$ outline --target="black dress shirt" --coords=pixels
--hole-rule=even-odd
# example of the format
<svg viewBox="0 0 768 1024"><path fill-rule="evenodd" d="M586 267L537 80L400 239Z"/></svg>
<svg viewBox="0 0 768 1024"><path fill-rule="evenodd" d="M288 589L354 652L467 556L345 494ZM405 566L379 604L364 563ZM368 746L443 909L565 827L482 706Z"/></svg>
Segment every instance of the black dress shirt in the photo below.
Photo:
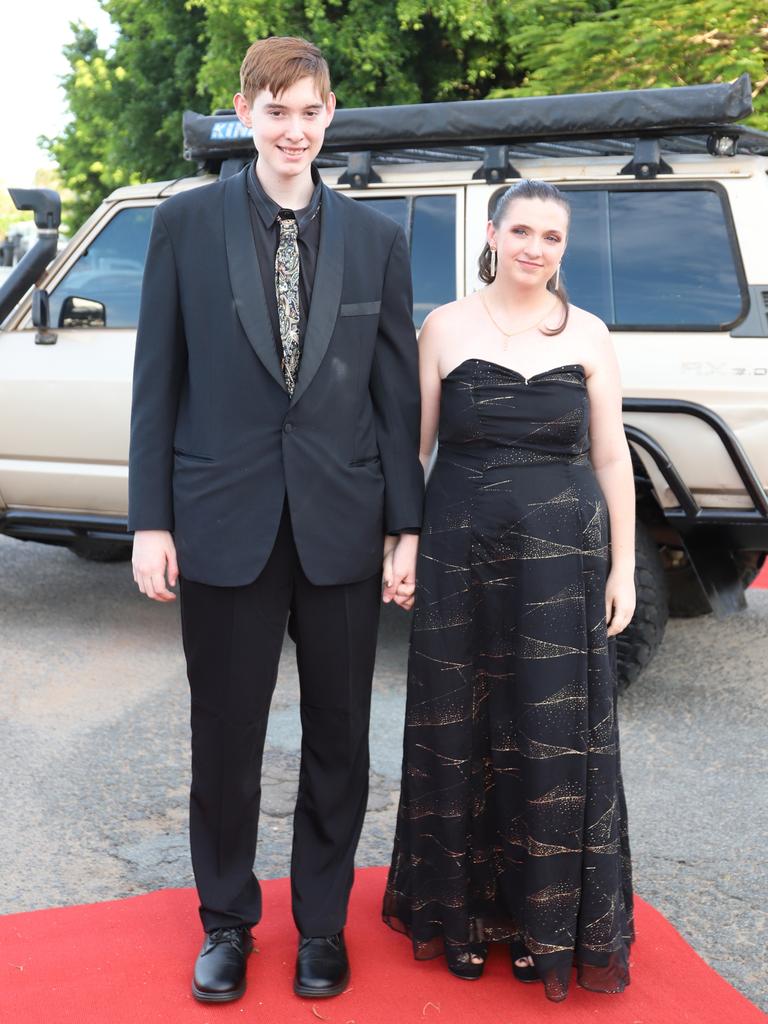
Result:
<svg viewBox="0 0 768 1024"><path fill-rule="evenodd" d="M250 216L256 252L279 358L283 356L275 289L275 260L279 237L278 217L294 216L298 223L298 240L300 265L299 288L300 309L299 344L303 344L316 269L320 235L321 180L315 165L311 167L312 179L315 187L308 205L296 211L285 209L268 196L255 173L256 157L250 165L247 175L247 187L250 200L249 205ZM402 529L403 533L420 534L420 527Z"/></svg>
<svg viewBox="0 0 768 1024"><path fill-rule="evenodd" d="M318 170L312 165L311 170L314 189L310 202L306 207L294 211L282 207L267 195L255 172L256 158L247 172L247 187L250 200L249 209L258 262L279 357L283 356L275 288L275 262L280 230L277 222L279 217L289 215L297 220L300 269L299 284L300 317L299 336L302 345L306 327L315 275L320 235L321 182Z"/></svg>

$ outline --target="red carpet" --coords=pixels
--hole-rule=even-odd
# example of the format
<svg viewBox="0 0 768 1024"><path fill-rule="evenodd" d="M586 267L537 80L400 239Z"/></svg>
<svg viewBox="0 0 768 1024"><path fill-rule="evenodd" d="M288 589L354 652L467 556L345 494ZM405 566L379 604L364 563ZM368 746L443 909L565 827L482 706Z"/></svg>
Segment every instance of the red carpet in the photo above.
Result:
<svg viewBox="0 0 768 1024"><path fill-rule="evenodd" d="M751 586L756 589L768 589L768 559Z"/></svg>
<svg viewBox="0 0 768 1024"><path fill-rule="evenodd" d="M296 941L288 905L289 886L285 879L264 882L264 922L253 931L261 951L250 957L246 997L231 1004L207 1006L195 1002L189 991L189 972L201 940L193 890L169 890L119 901L0 917L0 1021L4 1024L207 1024L246 1021L273 1024L419 1024L526 1024L552 1021L585 1024L765 1024L766 1016L708 967L659 913L638 899L637 914L638 939L632 954L632 984L621 996L590 993L573 984L565 1003L547 1003L540 985L522 985L512 978L505 949L493 949L484 977L478 982L464 982L449 975L442 960L415 963L407 940L381 924L378 916L385 872L381 868L358 871L347 933L353 972L349 990L338 998L313 1002L296 998L290 990Z"/></svg>

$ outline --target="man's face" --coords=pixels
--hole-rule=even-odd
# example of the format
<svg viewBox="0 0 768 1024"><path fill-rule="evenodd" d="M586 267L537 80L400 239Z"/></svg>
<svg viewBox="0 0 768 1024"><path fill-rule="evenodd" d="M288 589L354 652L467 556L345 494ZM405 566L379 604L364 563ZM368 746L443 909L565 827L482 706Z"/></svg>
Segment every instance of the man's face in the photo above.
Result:
<svg viewBox="0 0 768 1024"><path fill-rule="evenodd" d="M275 97L269 90L262 90L250 105L240 92L234 98L235 110L240 121L250 129L259 155L259 163L278 177L289 178L303 174L322 148L325 130L332 120L335 107L335 96L330 92L327 103L323 103L312 78L304 77Z"/></svg>

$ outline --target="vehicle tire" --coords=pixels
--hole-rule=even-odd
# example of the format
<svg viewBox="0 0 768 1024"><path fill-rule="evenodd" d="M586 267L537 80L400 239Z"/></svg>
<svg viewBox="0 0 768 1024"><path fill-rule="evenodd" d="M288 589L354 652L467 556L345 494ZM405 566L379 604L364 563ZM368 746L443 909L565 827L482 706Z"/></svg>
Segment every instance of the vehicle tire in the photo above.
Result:
<svg viewBox="0 0 768 1024"><path fill-rule="evenodd" d="M130 542L111 541L88 538L82 538L73 542L70 546L70 550L79 557L89 561L104 563L130 561L132 554L132 546Z"/></svg>
<svg viewBox="0 0 768 1024"><path fill-rule="evenodd" d="M674 618L693 618L709 614L711 610L709 603L703 595L694 571L685 555L680 561L678 552L678 560L673 564L669 564L666 569L666 576L669 593L669 615ZM739 571L742 584L745 591L759 574L765 556L755 555L748 553L736 552L735 556L739 565Z"/></svg>
<svg viewBox="0 0 768 1024"><path fill-rule="evenodd" d="M668 619L668 592L664 568L656 542L646 527L638 521L636 528L635 552L636 558L635 577L636 599L636 610L630 623L617 639L618 683L623 689L636 680L642 671L650 662L661 644Z"/></svg>

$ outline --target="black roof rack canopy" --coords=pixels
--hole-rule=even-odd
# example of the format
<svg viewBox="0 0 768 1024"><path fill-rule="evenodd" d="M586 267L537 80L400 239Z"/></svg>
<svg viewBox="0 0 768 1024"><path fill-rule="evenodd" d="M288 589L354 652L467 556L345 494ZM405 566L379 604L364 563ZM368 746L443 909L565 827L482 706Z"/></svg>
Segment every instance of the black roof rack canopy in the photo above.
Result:
<svg viewBox="0 0 768 1024"><path fill-rule="evenodd" d="M459 101L379 107L338 109L325 135L323 154L355 153L387 150L482 146L495 148L487 167L512 177L516 173L499 148L510 143L564 140L692 134L705 135L752 113L750 77L746 72L733 82L700 85L547 96ZM207 116L185 110L183 121L184 158L211 166L229 158L248 159L254 150L250 133L232 113L220 112ZM755 134L745 127L736 131Z"/></svg>

